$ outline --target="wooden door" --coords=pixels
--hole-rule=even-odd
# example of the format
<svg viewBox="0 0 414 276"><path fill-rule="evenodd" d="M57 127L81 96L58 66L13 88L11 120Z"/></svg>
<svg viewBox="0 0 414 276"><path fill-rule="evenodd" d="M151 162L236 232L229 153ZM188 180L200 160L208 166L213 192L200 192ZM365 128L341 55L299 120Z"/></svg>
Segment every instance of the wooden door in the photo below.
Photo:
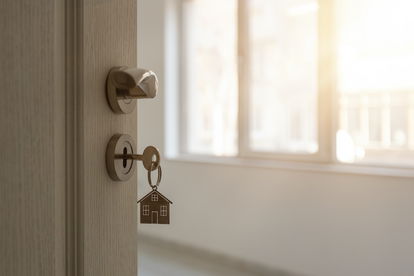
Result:
<svg viewBox="0 0 414 276"><path fill-rule="evenodd" d="M137 11L136 0L38 0L0 0L0 49L1 61L0 80L2 84L0 106L0 142L2 149L0 156L0 212L1 216L0 235L0 275L80 275L90 276L117 275L128 276L137 275L137 238L136 174L127 182L115 182L110 179L105 169L105 152L107 143L112 135L118 133L130 134L136 141L137 125L136 111L127 115L118 115L112 112L107 103L105 93L105 81L109 69L114 66L136 66L137 24Z"/></svg>
<svg viewBox="0 0 414 276"><path fill-rule="evenodd" d="M80 248L77 258L80 275L112 275L127 276L137 275L137 205L137 175L124 182L114 182L108 176L105 165L105 152L108 141L116 133L132 135L136 142L137 126L136 110L132 113L125 115L114 114L109 107L105 94L105 83L108 71L114 66L136 66L137 58L137 8L135 0L93 0L80 2L82 6L76 7L75 25L77 29L75 40L77 48L75 54L77 81L79 92L78 104L81 111L78 120L80 133L78 149L78 180L77 201L79 214L77 238Z"/></svg>

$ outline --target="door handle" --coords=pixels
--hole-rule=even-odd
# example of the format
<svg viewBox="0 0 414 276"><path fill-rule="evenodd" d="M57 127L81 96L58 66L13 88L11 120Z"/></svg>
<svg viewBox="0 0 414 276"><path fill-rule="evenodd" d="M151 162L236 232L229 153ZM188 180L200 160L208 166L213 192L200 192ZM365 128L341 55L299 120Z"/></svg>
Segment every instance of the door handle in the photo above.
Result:
<svg viewBox="0 0 414 276"><path fill-rule="evenodd" d="M108 74L106 83L107 97L110 107L115 113L122 114L126 114L131 112L135 109L136 103L135 99L155 98L158 90L158 80L156 74L152 71L140 68L136 68L124 66L112 68Z"/></svg>

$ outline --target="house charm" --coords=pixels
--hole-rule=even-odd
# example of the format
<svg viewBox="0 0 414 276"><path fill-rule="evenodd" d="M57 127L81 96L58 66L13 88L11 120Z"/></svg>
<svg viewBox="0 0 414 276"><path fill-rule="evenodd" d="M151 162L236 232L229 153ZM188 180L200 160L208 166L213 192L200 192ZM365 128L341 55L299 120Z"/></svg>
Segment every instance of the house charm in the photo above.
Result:
<svg viewBox="0 0 414 276"><path fill-rule="evenodd" d="M154 189L138 201L137 203L140 203L140 222L144 224L170 224L170 205L172 202L159 192L155 189Z"/></svg>

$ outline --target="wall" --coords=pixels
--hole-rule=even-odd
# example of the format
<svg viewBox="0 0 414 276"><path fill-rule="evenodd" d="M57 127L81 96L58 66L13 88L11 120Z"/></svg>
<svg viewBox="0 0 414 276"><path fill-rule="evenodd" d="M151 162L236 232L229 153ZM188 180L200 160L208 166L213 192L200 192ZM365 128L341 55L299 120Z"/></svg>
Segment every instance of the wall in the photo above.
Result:
<svg viewBox="0 0 414 276"><path fill-rule="evenodd" d="M163 160L163 180L159 190L172 200L172 225L165 226L139 225L139 232L258 263L271 268L282 269L306 275L331 276L352 276L410 275L414 273L414 193L414 178L321 171L268 168L245 165L227 165L207 163ZM157 145L164 153L165 121L164 105L166 96L165 73L166 57L164 52L165 30L164 4L169 1L155 0L141 0L139 4L139 65L156 70L161 83L160 94L155 100L139 102L139 143L141 151L146 145ZM149 190L146 181L146 173L140 168L140 197Z"/></svg>

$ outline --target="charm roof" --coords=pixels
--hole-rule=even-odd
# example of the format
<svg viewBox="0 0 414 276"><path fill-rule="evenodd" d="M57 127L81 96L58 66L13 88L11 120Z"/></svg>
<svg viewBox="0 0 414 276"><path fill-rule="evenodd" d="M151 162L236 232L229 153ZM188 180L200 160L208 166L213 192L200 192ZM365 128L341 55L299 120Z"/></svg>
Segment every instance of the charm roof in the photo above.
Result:
<svg viewBox="0 0 414 276"><path fill-rule="evenodd" d="M136 202L138 203L142 201L152 194L155 193L159 195L161 197L167 201L172 204L174 202L172 202L167 198L159 192L156 190L154 190L150 192L138 201Z"/></svg>

